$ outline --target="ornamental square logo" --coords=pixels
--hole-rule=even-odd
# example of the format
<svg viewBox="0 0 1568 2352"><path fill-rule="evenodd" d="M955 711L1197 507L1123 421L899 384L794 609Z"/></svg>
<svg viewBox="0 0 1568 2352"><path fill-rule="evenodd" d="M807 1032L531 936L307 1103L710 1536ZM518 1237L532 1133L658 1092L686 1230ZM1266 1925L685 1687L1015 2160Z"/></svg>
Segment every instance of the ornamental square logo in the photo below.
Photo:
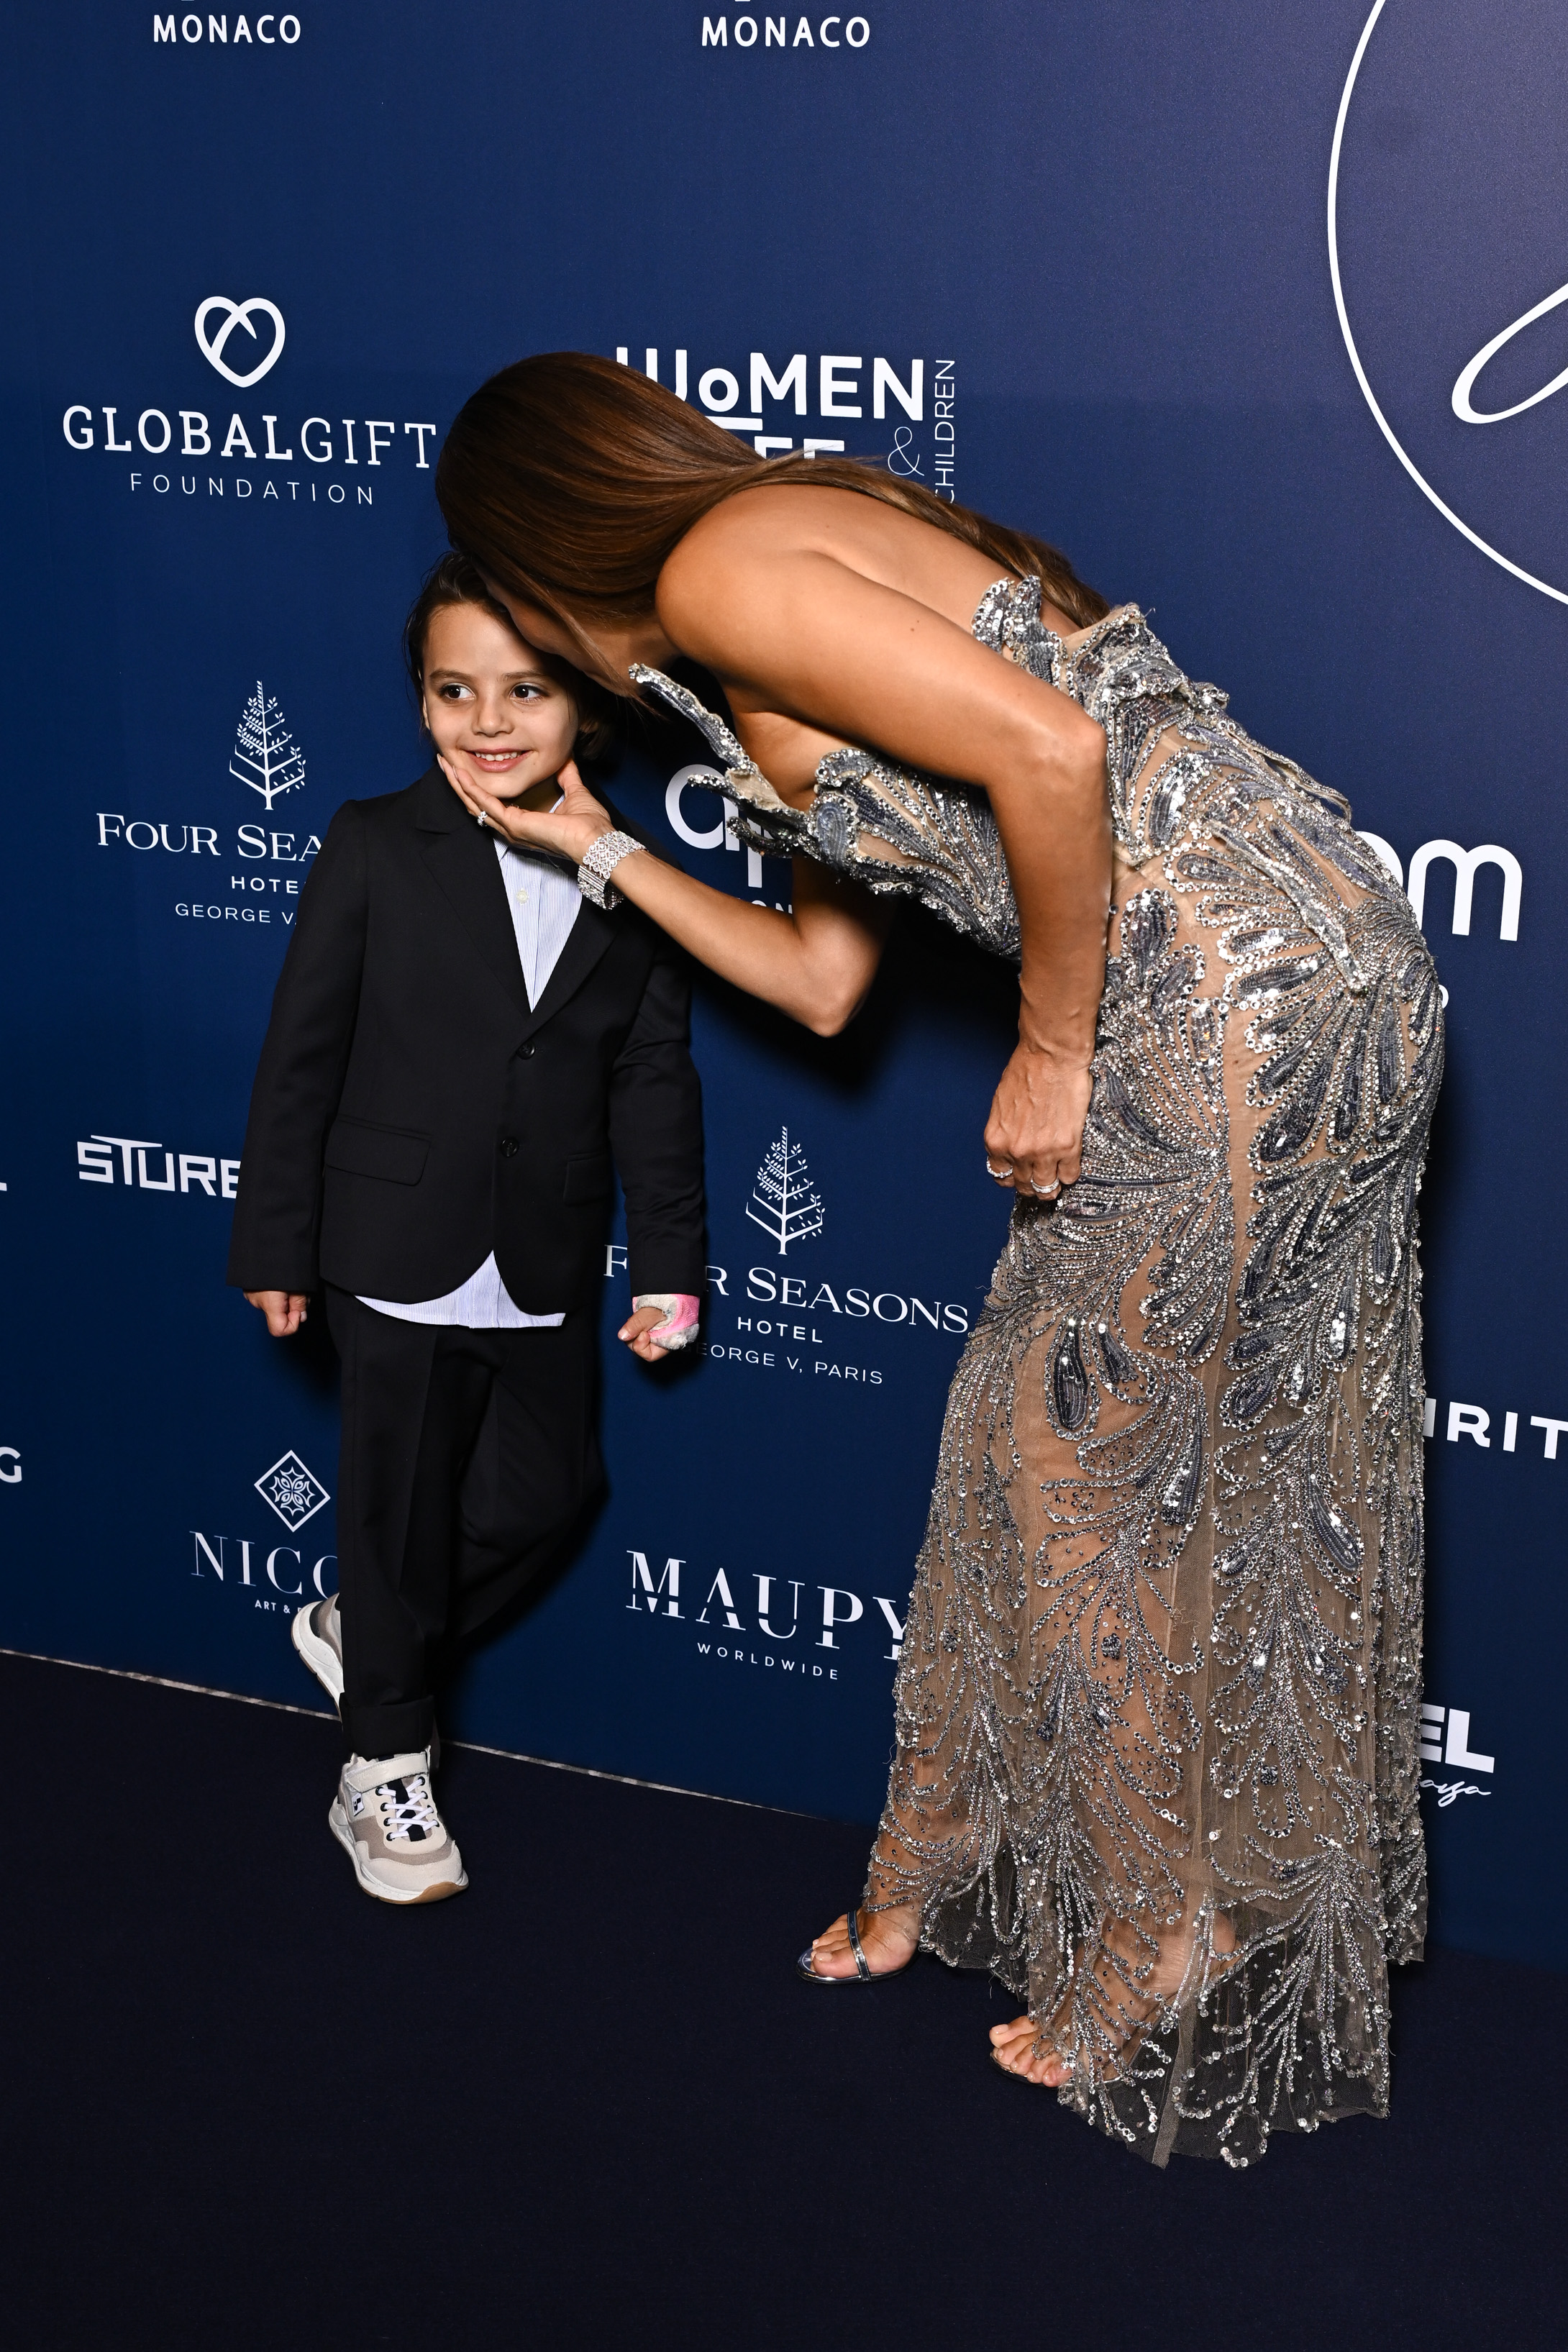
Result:
<svg viewBox="0 0 1568 2352"><path fill-rule="evenodd" d="M255 1482L255 1487L291 1534L296 1532L331 1500L330 1493L291 1448Z"/></svg>
<svg viewBox="0 0 1568 2352"><path fill-rule="evenodd" d="M1568 284L1563 283L1561 191L1568 175L1568 121L1560 100L1568 52L1568 21L1560 11L1500 10L1484 0L1451 0L1436 14L1406 0L1376 0L1364 22L1342 93L1328 165L1328 239L1331 284L1344 342L1361 392L1395 457L1444 519L1479 551L1525 585L1568 604L1568 475L1560 459L1568 408Z"/></svg>
<svg viewBox="0 0 1568 2352"><path fill-rule="evenodd" d="M217 373L237 388L247 389L267 376L282 353L286 338L285 320L276 303L256 295L239 304L221 295L206 297L195 313L195 337L203 354ZM247 373L236 371L223 356L236 328L242 329L253 347L261 348L261 340L252 321L253 313L271 322L270 346ZM216 333L209 333L208 322L214 314L222 314Z"/></svg>

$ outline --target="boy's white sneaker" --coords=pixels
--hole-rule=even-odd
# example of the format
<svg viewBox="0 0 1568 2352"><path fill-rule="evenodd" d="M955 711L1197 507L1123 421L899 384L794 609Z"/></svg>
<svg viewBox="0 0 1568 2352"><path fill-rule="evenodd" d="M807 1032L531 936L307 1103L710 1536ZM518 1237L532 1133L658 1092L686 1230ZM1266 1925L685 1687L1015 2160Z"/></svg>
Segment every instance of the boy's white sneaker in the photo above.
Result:
<svg viewBox="0 0 1568 2352"><path fill-rule="evenodd" d="M294 1647L337 1707L342 1696L344 1679L341 1624L335 1594L314 1603L308 1603L293 1615L290 1635Z"/></svg>
<svg viewBox="0 0 1568 2352"><path fill-rule="evenodd" d="M441 1900L463 1890L468 1883L457 1845L436 1807L431 1783L431 1752L428 1748L381 1759L353 1757L343 1769L328 1820L332 1833L349 1854L363 1890L378 1899L398 1905Z"/></svg>

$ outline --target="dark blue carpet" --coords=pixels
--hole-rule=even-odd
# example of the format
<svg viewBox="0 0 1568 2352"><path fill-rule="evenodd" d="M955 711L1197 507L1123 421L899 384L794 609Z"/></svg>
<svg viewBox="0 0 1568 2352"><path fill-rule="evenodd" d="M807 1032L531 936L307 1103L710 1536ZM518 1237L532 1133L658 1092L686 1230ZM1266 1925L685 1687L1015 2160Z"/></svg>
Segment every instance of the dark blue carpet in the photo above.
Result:
<svg viewBox="0 0 1568 2352"><path fill-rule="evenodd" d="M986 2063L985 2026L1012 2007L989 1983L924 1963L874 1992L817 1992L795 1981L792 1956L862 1883L865 1832L452 1751L441 1784L473 1881L461 1899L405 1913L366 1900L324 1826L340 1750L332 1724L33 1661L0 1657L11 1744L4 1964L5 2189L0 2199L0 2323L10 2346L136 2347L608 2347L878 2352L992 2346L1346 2352L1561 2346L1564 2339L1562 1979L1446 1951L1397 1981L1394 2116L1276 2141L1256 2170L1178 2161L1158 2175Z"/></svg>

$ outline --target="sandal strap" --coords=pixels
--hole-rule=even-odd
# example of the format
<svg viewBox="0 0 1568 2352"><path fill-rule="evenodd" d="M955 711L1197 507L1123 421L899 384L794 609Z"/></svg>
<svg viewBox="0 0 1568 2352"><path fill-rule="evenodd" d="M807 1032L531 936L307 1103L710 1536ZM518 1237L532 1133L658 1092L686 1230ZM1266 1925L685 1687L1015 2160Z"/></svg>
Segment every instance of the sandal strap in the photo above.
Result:
<svg viewBox="0 0 1568 2352"><path fill-rule="evenodd" d="M870 1981L872 1975L861 1942L857 1925L858 1906L851 1907L847 1916L848 1937L858 1976L862 1981Z"/></svg>

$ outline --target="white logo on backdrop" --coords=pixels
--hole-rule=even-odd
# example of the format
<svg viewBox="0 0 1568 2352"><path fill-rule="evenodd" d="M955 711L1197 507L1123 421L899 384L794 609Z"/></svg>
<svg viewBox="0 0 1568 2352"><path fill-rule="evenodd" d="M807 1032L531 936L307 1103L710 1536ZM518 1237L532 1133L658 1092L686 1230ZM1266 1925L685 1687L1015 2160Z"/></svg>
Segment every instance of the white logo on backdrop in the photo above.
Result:
<svg viewBox="0 0 1568 2352"><path fill-rule="evenodd" d="M218 414L178 404L170 385L162 394L169 406L128 404L123 389L117 403L70 403L60 416L63 439L73 452L132 457L127 487L132 497L222 499L296 509L372 509L383 469L412 458L412 470L432 470L428 450L438 431L433 421L303 414L291 422L277 412L231 412L226 429ZM275 367L286 342L285 319L276 303L258 296L239 301L214 294L202 301L194 317L196 346L213 369L237 388L255 387ZM256 318L270 321L270 349L262 353ZM142 469L138 452L171 468ZM255 355L248 372L229 362Z"/></svg>
<svg viewBox="0 0 1568 2352"><path fill-rule="evenodd" d="M788 16L763 16L761 36L756 17L715 18L703 16L700 47L729 47L731 30L735 46L744 50L757 46L761 37L763 48L793 48L804 45L811 48L863 50L871 38L870 22L864 15L825 16L817 21L814 35L811 20L797 16L792 39ZM749 5L749 0L736 0L739 6Z"/></svg>
<svg viewBox="0 0 1568 2352"><path fill-rule="evenodd" d="M1328 188L1328 244L1332 289L1342 332L1358 383L1378 425L1402 466L1433 505L1475 548L1516 578L1558 602L1568 604L1568 592L1525 570L1482 537L1452 509L1416 466L1393 429L1371 385L1350 324L1342 280L1338 236L1338 195L1341 156L1350 105L1364 57L1387 0L1375 0L1356 47L1341 99L1331 145ZM1477 410L1472 398L1478 377L1491 360L1520 333L1568 299L1568 286L1549 295L1491 338L1461 370L1453 387L1450 404L1454 414L1464 423L1476 425L1502 423L1538 404L1568 384L1568 369L1515 406L1494 410Z"/></svg>
<svg viewBox="0 0 1568 2352"><path fill-rule="evenodd" d="M266 298L253 297L239 304L222 296L206 297L195 312L195 330L197 343L207 362L228 382L240 389L250 387L269 373L282 352L286 337L285 320L277 306ZM271 320L276 333L270 350L249 373L240 373L227 364L223 355L235 327L240 326L255 344L258 341L255 327L250 323L252 312ZM205 327L209 316L215 311L226 314L215 338L210 340Z"/></svg>
<svg viewBox="0 0 1568 2352"><path fill-rule="evenodd" d="M791 1244L820 1236L826 1211L820 1195L814 1187L801 1145L790 1141L787 1125L770 1147L760 1168L745 1213L777 1243L779 1255L784 1257Z"/></svg>
<svg viewBox="0 0 1568 2352"><path fill-rule="evenodd" d="M1446 1416L1446 1441L1457 1444L1466 1441L1485 1451L1493 1447L1491 1410L1465 1401L1449 1400ZM1526 1454L1552 1463L1559 1460L1559 1439L1568 1433L1568 1418L1529 1415L1527 1428L1543 1433L1538 1456L1534 1440L1527 1440ZM1518 1453L1521 1413L1516 1409L1504 1409L1500 1449L1507 1455ZM1424 1433L1429 1441L1436 1438L1440 1401L1428 1395L1424 1401Z"/></svg>
<svg viewBox="0 0 1568 2352"><path fill-rule="evenodd" d="M285 14L280 17L269 13L257 16L254 35L244 13L235 18L234 45L250 44L294 46L300 40L302 27L298 15ZM229 21L226 15L207 15L205 23L202 16L193 12L178 16L178 37L186 44L199 45L205 37L211 45L229 43ZM153 37L154 44L174 44L176 40L176 11L171 10L164 17L153 11ZM266 28L276 24L276 34Z"/></svg>
<svg viewBox="0 0 1568 2352"><path fill-rule="evenodd" d="M1455 383L1450 400L1453 410L1462 422L1473 425L1487 425L1507 421L1544 402L1568 384L1568 370L1564 370L1531 394L1510 407L1497 410L1477 410L1471 398L1479 374L1494 357L1522 331L1568 300L1568 285L1564 285L1533 306L1487 342L1461 372Z"/></svg>
<svg viewBox="0 0 1568 2352"><path fill-rule="evenodd" d="M294 819L295 829L271 830L269 821L279 798L304 785L307 762L275 696L258 679L239 715L228 771L262 800L269 824L237 823L232 853L219 849L219 824L132 817L121 812L97 812L97 845L159 856L165 853L197 861L178 875L181 896L172 904L175 919L291 929L303 878L300 870L320 852L320 837L302 829L307 820ZM82 1145L84 1180L113 1182L108 1153L97 1153L98 1137L92 1152ZM148 1177L143 1150L137 1180L127 1164L124 1181L159 1191L174 1187ZM184 1191L187 1167L205 1164L181 1156L180 1189ZM226 894L216 904L208 902L208 890ZM219 864L216 873L203 863L208 856ZM225 1172L225 1197L233 1198Z"/></svg>
<svg viewBox="0 0 1568 2352"><path fill-rule="evenodd" d="M255 1487L291 1533L295 1533L331 1499L329 1492L292 1449L289 1451L255 1482Z"/></svg>
<svg viewBox="0 0 1568 2352"><path fill-rule="evenodd" d="M246 704L238 724L229 772L261 795L269 813L277 797L304 783L305 759L290 735L276 698L267 696L260 678Z"/></svg>
<svg viewBox="0 0 1568 2352"><path fill-rule="evenodd" d="M1523 867L1511 852L1497 844L1483 844L1470 850L1444 837L1420 845L1411 856L1408 877L1392 844L1376 833L1363 829L1358 836L1371 847L1402 888L1405 889L1417 923L1424 928L1426 878L1433 863L1445 863L1453 866L1455 881L1451 929L1455 935L1469 936L1476 877L1479 867L1493 866L1502 875L1499 938L1505 941L1518 941Z"/></svg>
<svg viewBox="0 0 1568 2352"><path fill-rule="evenodd" d="M1421 1708L1420 1759L1451 1767L1461 1772L1475 1771L1489 1776L1495 1771L1495 1757L1471 1750L1470 1742L1471 1712L1426 1702ZM1460 1797L1490 1797L1492 1790L1480 1789L1473 1780L1441 1780L1424 1775L1419 1786L1436 1793L1439 1809L1447 1809Z"/></svg>
<svg viewBox="0 0 1568 2352"><path fill-rule="evenodd" d="M721 786L724 780L719 770L700 761L684 766L670 778L666 793L666 813L673 832L689 846L704 852L722 848L737 853L742 845L735 830L739 805L728 796L721 795L721 813L715 824L700 830L691 824L682 810L682 795L689 786L710 792ZM760 890L764 880L761 853L747 847L747 888Z"/></svg>
<svg viewBox="0 0 1568 2352"><path fill-rule="evenodd" d="M925 424L928 392L926 360L914 355L895 364L882 354L819 354L814 367L806 352L795 352L777 373L764 352L752 350L743 370L719 365L703 369L686 348L674 349L672 373L663 377L659 348L647 346L642 372L656 382L668 380L677 397L686 402L694 383L697 400L710 424L748 437L763 458L793 452L796 446L792 418L806 419L815 387L817 416L828 424L827 436L802 434L798 449L807 457L845 454L844 424L864 421L868 393L871 421L887 423L901 412L910 424L893 424L893 446L883 453L888 468L896 475L927 479L910 425ZM929 388L931 421L930 487L949 501L954 497L956 361L933 361ZM617 362L631 365L630 346L616 346Z"/></svg>
<svg viewBox="0 0 1568 2352"><path fill-rule="evenodd" d="M753 1580L758 1590L753 1613L763 1641L782 1645L801 1635L804 1646L840 1652L839 1631L863 1622L877 1639L890 1638L891 1647L882 1655L896 1662L905 1635L905 1621L890 1598L872 1595L882 1623L868 1616L864 1597L850 1590L818 1585L810 1589L822 1596L819 1617L816 1603L808 1601L802 1612L803 1580L753 1571L742 1573L718 1567L699 1610L693 1611L700 1589L682 1591L681 1571L692 1564L683 1557L667 1557L657 1576L650 1563L658 1556L628 1548L631 1568L629 1611L744 1634L750 1630L741 1610L752 1606L744 1587ZM750 1664L773 1667L776 1659L750 1654ZM742 1644L733 1647L735 1662L746 1663L749 1654ZM711 1644L699 1640L697 1646L702 1655L713 1654ZM717 1657L729 1658L731 1650L720 1646Z"/></svg>
<svg viewBox="0 0 1568 2352"><path fill-rule="evenodd" d="M113 1186L117 1182L115 1153L120 1155L121 1180L125 1187L169 1194L200 1192L212 1199L236 1199L240 1160L167 1150L157 1141L97 1134L76 1142L79 1181ZM162 1171L153 1172L157 1156L162 1156Z"/></svg>

